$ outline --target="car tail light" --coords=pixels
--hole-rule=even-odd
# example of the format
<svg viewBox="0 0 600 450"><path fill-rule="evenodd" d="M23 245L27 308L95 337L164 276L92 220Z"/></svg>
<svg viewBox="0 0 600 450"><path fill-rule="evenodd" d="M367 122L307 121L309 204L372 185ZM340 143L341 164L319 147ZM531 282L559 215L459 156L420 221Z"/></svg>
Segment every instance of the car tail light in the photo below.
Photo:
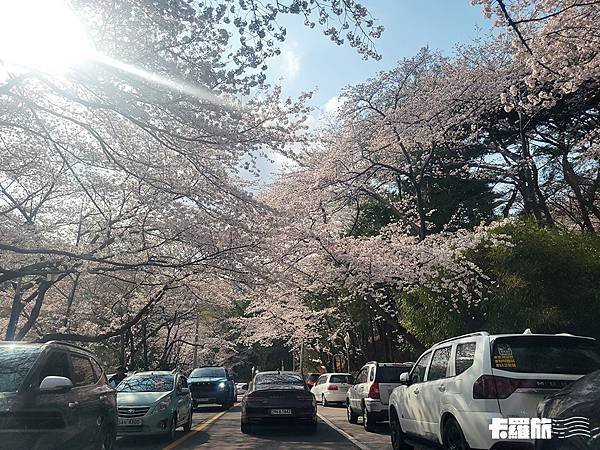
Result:
<svg viewBox="0 0 600 450"><path fill-rule="evenodd" d="M380 399L379 383L378 382L374 382L371 386L369 390L368 397L372 399Z"/></svg>
<svg viewBox="0 0 600 450"><path fill-rule="evenodd" d="M335 385L329 385L327 388L327 390L332 391L337 391L338 389L339 388Z"/></svg>
<svg viewBox="0 0 600 450"><path fill-rule="evenodd" d="M473 399L503 399L507 398L520 388L536 388L540 387L537 380L523 379L516 379L490 375L483 375L474 382L473 389Z"/></svg>

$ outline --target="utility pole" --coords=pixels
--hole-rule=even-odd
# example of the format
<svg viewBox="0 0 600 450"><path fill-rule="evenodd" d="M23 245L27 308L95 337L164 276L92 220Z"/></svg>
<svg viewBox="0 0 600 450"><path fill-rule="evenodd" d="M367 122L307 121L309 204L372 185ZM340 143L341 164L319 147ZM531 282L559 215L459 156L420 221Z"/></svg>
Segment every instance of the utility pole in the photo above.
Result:
<svg viewBox="0 0 600 450"><path fill-rule="evenodd" d="M300 352L300 359L299 363L300 369L300 373L303 374L303 367L304 349L304 343L305 342L301 341Z"/></svg>
<svg viewBox="0 0 600 450"><path fill-rule="evenodd" d="M193 368L197 368L198 366L198 355L199 333L199 316L198 311L196 315L195 326L194 348L193 351Z"/></svg>

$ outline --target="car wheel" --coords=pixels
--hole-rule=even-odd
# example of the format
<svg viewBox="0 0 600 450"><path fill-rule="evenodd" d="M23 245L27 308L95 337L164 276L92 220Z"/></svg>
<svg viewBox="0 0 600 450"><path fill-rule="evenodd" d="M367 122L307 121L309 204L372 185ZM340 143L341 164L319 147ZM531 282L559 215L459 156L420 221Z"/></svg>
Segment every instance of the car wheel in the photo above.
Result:
<svg viewBox="0 0 600 450"><path fill-rule="evenodd" d="M391 441L393 450L412 450L414 447L406 443L404 439L405 435L402 429L398 418L396 414L392 413L390 420L390 427Z"/></svg>
<svg viewBox="0 0 600 450"><path fill-rule="evenodd" d="M103 430L101 436L101 441L102 445L101 450L113 450L115 446L116 440L116 431L115 427L111 426L106 426Z"/></svg>
<svg viewBox="0 0 600 450"><path fill-rule="evenodd" d="M444 448L450 450L469 450L469 446L459 425L454 418L449 418L444 425L443 432L443 436L442 436Z"/></svg>
<svg viewBox="0 0 600 450"><path fill-rule="evenodd" d="M326 407L330 406L330 404L326 399L325 395L323 393L322 395L322 406Z"/></svg>
<svg viewBox="0 0 600 450"><path fill-rule="evenodd" d="M170 426L168 431L166 435L167 440L170 441L174 441L176 436L177 420L177 416L178 415L174 414L171 419Z"/></svg>
<svg viewBox="0 0 600 450"><path fill-rule="evenodd" d="M372 413L368 412L363 406L363 426L365 430L366 431L370 432L374 431L376 422Z"/></svg>
<svg viewBox="0 0 600 450"><path fill-rule="evenodd" d="M186 422L183 427L184 431L187 432L191 431L193 418L193 408L190 408L190 409L187 421Z"/></svg>
<svg viewBox="0 0 600 450"><path fill-rule="evenodd" d="M353 424L357 424L358 422L358 415L354 413L351 407L350 402L348 399L346 402L347 415L347 419L349 423Z"/></svg>
<svg viewBox="0 0 600 450"><path fill-rule="evenodd" d="M251 425L247 423L241 422L241 424L240 428L242 433L245 434L250 434L252 433L252 429Z"/></svg>

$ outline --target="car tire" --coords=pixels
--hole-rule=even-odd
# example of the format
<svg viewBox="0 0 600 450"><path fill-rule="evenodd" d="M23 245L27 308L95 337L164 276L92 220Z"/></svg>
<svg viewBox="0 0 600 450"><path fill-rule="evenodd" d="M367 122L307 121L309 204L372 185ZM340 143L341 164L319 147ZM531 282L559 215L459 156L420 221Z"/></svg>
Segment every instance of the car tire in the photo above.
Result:
<svg viewBox="0 0 600 450"><path fill-rule="evenodd" d="M116 442L116 428L113 426L108 426L103 427L101 435L101 450L114 450Z"/></svg>
<svg viewBox="0 0 600 450"><path fill-rule="evenodd" d="M240 429L243 434L252 434L252 427L251 425L247 423L241 422L241 424Z"/></svg>
<svg viewBox="0 0 600 450"><path fill-rule="evenodd" d="M390 423L390 432L392 447L393 450L412 450L413 446L406 443L404 439L405 439L405 435L401 427L398 417L395 413L392 413L389 423Z"/></svg>
<svg viewBox="0 0 600 450"><path fill-rule="evenodd" d="M191 431L193 420L193 408L190 408L189 415L187 420L183 427L184 431L187 432Z"/></svg>
<svg viewBox="0 0 600 450"><path fill-rule="evenodd" d="M352 424L357 424L358 422L358 415L353 411L349 401L348 398L346 402L347 418L348 422Z"/></svg>
<svg viewBox="0 0 600 450"><path fill-rule="evenodd" d="M322 395L322 402L321 402L323 407L327 407L331 405L330 404L326 399L325 395L323 393Z"/></svg>
<svg viewBox="0 0 600 450"><path fill-rule="evenodd" d="M174 441L176 436L177 422L177 416L178 415L174 414L171 419L169 429L166 434L166 440L170 442Z"/></svg>
<svg viewBox="0 0 600 450"><path fill-rule="evenodd" d="M374 431L375 427L376 421L373 414L367 411L366 408L363 408L363 426L365 430L365 431L370 432Z"/></svg>
<svg viewBox="0 0 600 450"><path fill-rule="evenodd" d="M442 437L443 443L444 448L450 450L469 450L470 448L458 423L454 418L449 418L444 424Z"/></svg>

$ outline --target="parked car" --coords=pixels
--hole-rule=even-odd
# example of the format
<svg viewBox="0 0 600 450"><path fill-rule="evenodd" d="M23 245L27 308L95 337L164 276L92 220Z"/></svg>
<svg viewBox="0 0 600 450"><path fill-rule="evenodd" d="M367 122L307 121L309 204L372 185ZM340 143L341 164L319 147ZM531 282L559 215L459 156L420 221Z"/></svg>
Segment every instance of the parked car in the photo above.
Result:
<svg viewBox="0 0 600 450"><path fill-rule="evenodd" d="M562 428L560 437L554 433L552 439L540 439L536 441L536 450L587 449L600 449L600 369L581 378L557 393L548 397L538 405L538 417L553 419L553 431L558 432L554 425Z"/></svg>
<svg viewBox="0 0 600 450"><path fill-rule="evenodd" d="M224 408L229 408L236 402L236 395L234 381L224 367L203 367L194 369L190 374L188 382L192 396L194 408L201 404L219 404Z"/></svg>
<svg viewBox="0 0 600 450"><path fill-rule="evenodd" d="M321 402L323 406L328 406L332 403L345 403L348 389L353 383L353 376L347 373L330 373L321 375L311 390L311 392L317 400Z"/></svg>
<svg viewBox="0 0 600 450"><path fill-rule="evenodd" d="M0 350L0 448L21 449L112 449L115 443L117 418L116 393L109 384L103 371L95 356L85 349L65 343L53 342L41 344L1 342Z"/></svg>
<svg viewBox="0 0 600 450"><path fill-rule="evenodd" d="M308 373L307 377L306 378L306 385L310 388L312 388L320 376L322 374L318 373Z"/></svg>
<svg viewBox="0 0 600 450"><path fill-rule="evenodd" d="M499 439L493 439L489 427L495 419L519 417L536 417L537 404L547 395L553 394L584 375L600 368L600 359L594 339L569 335L532 334L527 330L526 334L491 335L486 332L478 332L442 341L425 352L419 359L410 373L402 376L403 384L391 394L389 409L392 444L394 449L410 448L405 443L413 438L425 439L448 448L464 449L471 448L497 448L508 445ZM531 439L511 439L509 445L534 446Z"/></svg>
<svg viewBox="0 0 600 450"><path fill-rule="evenodd" d="M388 405L389 397L394 388L400 386L400 375L409 372L412 366L411 362L399 363L380 363L372 361L364 365L358 373L354 385L348 389L346 400L348 421L354 424L358 422L358 417L362 416L364 429L372 432L377 422L388 420Z"/></svg>
<svg viewBox="0 0 600 450"><path fill-rule="evenodd" d="M169 440L174 440L176 429L182 425L184 431L190 431L192 424L192 400L186 379L183 375L166 371L154 371L150 372L139 372L124 379L117 388L118 424L118 435L152 435L161 434Z"/></svg>
<svg viewBox="0 0 600 450"><path fill-rule="evenodd" d="M267 423L272 424L284 423L307 426L310 431L317 431L317 411L316 400L309 390L300 373L283 371L258 372L249 387L249 392L242 398L241 413L241 431L246 434L252 432L254 425Z"/></svg>
<svg viewBox="0 0 600 450"><path fill-rule="evenodd" d="M236 383L236 391L237 395L245 395L248 389L248 383Z"/></svg>

